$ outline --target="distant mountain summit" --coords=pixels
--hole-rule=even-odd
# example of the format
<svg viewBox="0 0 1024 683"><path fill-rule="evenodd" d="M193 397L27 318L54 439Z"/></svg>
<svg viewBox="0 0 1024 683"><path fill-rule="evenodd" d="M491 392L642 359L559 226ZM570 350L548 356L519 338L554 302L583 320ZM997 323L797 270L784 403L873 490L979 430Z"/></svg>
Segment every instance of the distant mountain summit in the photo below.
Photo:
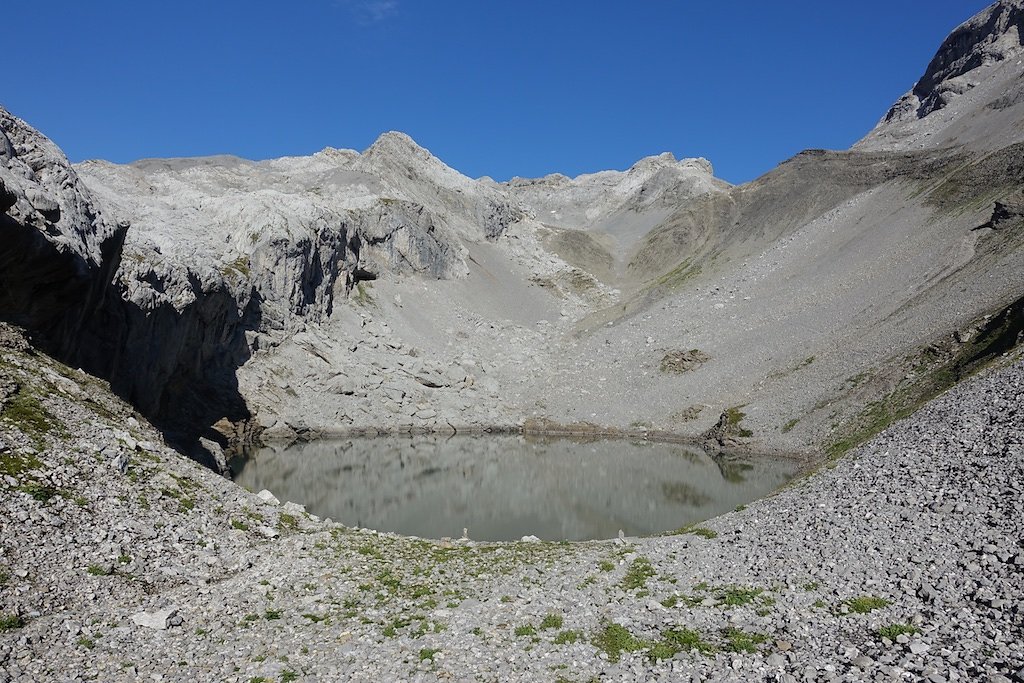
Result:
<svg viewBox="0 0 1024 683"><path fill-rule="evenodd" d="M1019 107L1024 101L1024 0L1000 0L954 29L944 41L914 87L894 104L872 132L856 145L857 149L910 149L952 144L989 144L994 137L1004 144L1009 138L999 134L998 128L1019 119ZM962 125L969 121L971 131Z"/></svg>

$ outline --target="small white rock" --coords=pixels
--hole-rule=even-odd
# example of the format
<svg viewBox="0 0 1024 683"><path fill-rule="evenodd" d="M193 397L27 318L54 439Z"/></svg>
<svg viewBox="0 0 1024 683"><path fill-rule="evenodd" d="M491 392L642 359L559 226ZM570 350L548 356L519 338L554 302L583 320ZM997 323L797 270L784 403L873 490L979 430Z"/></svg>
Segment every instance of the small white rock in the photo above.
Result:
<svg viewBox="0 0 1024 683"><path fill-rule="evenodd" d="M255 495L259 498L259 499L266 503L274 505L279 505L280 503L279 499L276 498L273 493L266 489L264 489Z"/></svg>

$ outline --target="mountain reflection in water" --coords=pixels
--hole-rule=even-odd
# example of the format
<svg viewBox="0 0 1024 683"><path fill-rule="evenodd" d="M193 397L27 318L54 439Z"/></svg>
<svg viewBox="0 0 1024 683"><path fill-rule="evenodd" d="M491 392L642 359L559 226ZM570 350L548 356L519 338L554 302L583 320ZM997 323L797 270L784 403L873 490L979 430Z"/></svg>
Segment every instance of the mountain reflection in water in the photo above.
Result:
<svg viewBox="0 0 1024 683"><path fill-rule="evenodd" d="M254 491L269 489L281 500L304 504L309 512L344 524L429 538L459 537L465 527L474 540L512 540L531 534L547 540L583 540L615 537L621 528L627 535L644 535L675 529L715 516L770 493L796 473L798 467L791 461L713 457L693 446L620 439L584 440L511 435L442 437L427 435L353 438L261 447L232 463L238 483Z"/></svg>

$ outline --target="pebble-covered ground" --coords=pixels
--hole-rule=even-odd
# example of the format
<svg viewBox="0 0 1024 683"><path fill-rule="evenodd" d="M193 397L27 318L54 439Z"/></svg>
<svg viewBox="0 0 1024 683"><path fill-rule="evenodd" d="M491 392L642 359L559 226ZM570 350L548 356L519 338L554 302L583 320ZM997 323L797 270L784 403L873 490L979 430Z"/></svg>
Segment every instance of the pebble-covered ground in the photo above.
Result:
<svg viewBox="0 0 1024 683"><path fill-rule="evenodd" d="M769 498L672 536L574 544L434 542L351 529L243 490L162 446L158 434L96 381L35 354L6 329L0 334L0 683L38 681L653 681L1024 681L1024 361L964 383L836 463Z"/></svg>

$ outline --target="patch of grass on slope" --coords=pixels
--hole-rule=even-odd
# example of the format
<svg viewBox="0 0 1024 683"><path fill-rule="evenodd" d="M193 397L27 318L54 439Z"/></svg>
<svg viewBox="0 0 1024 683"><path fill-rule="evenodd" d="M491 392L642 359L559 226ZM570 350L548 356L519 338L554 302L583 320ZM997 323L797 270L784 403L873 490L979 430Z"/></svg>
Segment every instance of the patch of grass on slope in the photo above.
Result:
<svg viewBox="0 0 1024 683"><path fill-rule="evenodd" d="M838 438L827 447L829 456L837 457L874 436L896 421L910 415L927 402L973 374L992 364L1004 354L1015 348L1024 331L1024 296L992 316L968 342L958 344L951 339L940 344L933 344L904 359L907 377L889 394L868 404L859 415L837 430Z"/></svg>

